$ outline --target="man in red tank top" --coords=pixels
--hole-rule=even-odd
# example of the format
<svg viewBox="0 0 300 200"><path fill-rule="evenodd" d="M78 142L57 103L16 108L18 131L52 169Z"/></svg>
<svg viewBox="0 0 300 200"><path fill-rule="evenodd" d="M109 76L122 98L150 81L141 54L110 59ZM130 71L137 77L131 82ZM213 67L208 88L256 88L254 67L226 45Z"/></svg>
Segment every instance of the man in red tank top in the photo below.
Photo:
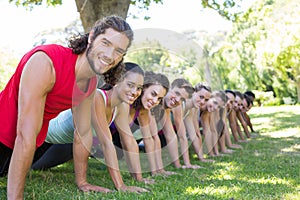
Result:
<svg viewBox="0 0 300 200"><path fill-rule="evenodd" d="M92 30L88 33L70 39L68 48L53 44L49 45L38 46L24 55L17 67L15 72L0 95L0 176L4 176L8 171L7 194L7 199L23 199L26 175L30 168L35 150L44 142L47 132L49 121L65 109L72 108L75 125L74 148L74 165L77 187L83 191L92 191L109 192L109 189L89 184L86 179L87 163L92 142L91 123L91 106L97 82L97 75L104 75L104 80L108 82L117 80L123 70L123 57L133 38L133 33L128 23L118 16L110 16L96 22Z"/></svg>

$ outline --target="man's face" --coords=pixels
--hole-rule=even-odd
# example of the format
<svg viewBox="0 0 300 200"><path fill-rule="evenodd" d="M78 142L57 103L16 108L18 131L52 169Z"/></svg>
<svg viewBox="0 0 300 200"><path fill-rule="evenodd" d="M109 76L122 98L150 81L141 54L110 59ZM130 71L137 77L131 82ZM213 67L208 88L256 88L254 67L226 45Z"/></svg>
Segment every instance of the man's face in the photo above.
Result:
<svg viewBox="0 0 300 200"><path fill-rule="evenodd" d="M180 105L182 100L184 99L188 99L188 95L187 91L183 88L179 88L175 86L175 87L169 90L167 94L164 98L165 103L168 108L174 108L179 105Z"/></svg>
<svg viewBox="0 0 300 200"><path fill-rule="evenodd" d="M104 74L106 72L117 65L123 58L124 55L129 45L129 40L126 35L114 30L115 29L109 28L105 30L107 31L103 34L98 35L94 41L88 46L87 53L87 58L90 65L93 71L98 75Z"/></svg>
<svg viewBox="0 0 300 200"><path fill-rule="evenodd" d="M211 92L208 91L203 88L197 92L194 92L193 95L193 101L195 106L199 108L200 108L201 111L203 111L207 110L207 103L209 100L211 96Z"/></svg>
<svg viewBox="0 0 300 200"><path fill-rule="evenodd" d="M226 93L227 98L226 107L228 110L231 110L233 107L235 99L234 95L230 93Z"/></svg>

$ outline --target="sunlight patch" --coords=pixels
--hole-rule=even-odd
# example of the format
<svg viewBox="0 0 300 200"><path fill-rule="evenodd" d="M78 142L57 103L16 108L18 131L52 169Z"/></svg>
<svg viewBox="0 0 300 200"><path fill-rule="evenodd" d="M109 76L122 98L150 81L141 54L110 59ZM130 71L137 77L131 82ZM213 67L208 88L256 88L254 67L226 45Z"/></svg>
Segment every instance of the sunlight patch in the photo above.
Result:
<svg viewBox="0 0 300 200"><path fill-rule="evenodd" d="M300 144L296 144L292 146L287 148L284 148L280 151L285 152L299 152L300 150Z"/></svg>
<svg viewBox="0 0 300 200"><path fill-rule="evenodd" d="M292 184L288 181L287 180L275 177L268 177L259 179L255 178L257 179L249 179L249 178L248 176L245 180L251 183L266 184L275 184L273 185L280 184L288 185Z"/></svg>
<svg viewBox="0 0 300 200"><path fill-rule="evenodd" d="M300 138L300 129L298 128L289 128L282 131L283 130L279 131L266 133L263 134L269 136L270 136L274 138L278 138L291 137L295 137Z"/></svg>
<svg viewBox="0 0 300 200"><path fill-rule="evenodd" d="M193 188L191 187L187 187L185 191L185 193L190 195L193 194L193 195L198 194L216 195L221 195L228 194L233 192L235 193L241 190L239 189L241 188L232 185L230 188L226 186L220 186L218 187L212 184L211 185L203 188L197 187Z"/></svg>

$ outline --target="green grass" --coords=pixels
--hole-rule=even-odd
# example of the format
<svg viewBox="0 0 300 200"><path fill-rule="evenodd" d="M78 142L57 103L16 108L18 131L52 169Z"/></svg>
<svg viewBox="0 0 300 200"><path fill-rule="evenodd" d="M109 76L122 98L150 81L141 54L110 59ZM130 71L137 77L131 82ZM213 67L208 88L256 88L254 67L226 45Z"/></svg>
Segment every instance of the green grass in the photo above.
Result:
<svg viewBox="0 0 300 200"><path fill-rule="evenodd" d="M216 162L212 163L199 163L193 155L191 160L193 164L198 164L204 167L197 170L191 170L175 169L171 166L166 167L167 170L178 172L178 175L163 177L160 176L154 177L156 183L152 185L147 185L133 181L127 172L123 172L123 177L126 184L148 188L151 192L142 194L116 192L108 194L94 193L83 193L77 190L74 180L73 167L72 163L68 163L44 172L31 172L28 176L25 192L25 199L51 200L56 199L150 199L234 199L236 200L247 199L251 200L256 199L266 200L267 199L289 200L300 199L300 106L282 106L278 107L273 107L253 108L250 113L254 128L260 132L258 136L247 143L242 143L243 149L237 150L231 155L215 158ZM98 161L91 159L89 165L88 178L91 183L112 189L114 188L109 175L104 165ZM6 178L0 178L0 199L6 199ZM148 175L144 173L144 178Z"/></svg>

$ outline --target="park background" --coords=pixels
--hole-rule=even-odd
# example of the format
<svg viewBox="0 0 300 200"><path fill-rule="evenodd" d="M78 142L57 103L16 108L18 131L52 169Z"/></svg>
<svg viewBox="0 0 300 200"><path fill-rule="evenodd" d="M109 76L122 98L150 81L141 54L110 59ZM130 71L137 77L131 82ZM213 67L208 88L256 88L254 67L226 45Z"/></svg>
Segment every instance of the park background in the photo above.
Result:
<svg viewBox="0 0 300 200"><path fill-rule="evenodd" d="M300 69L299 64L300 42L300 0L265 0L261 1L243 0L189 0L185 1L175 0L104 0L100 2L91 0L61 1L49 0L49 7L45 1L40 5L38 0L28 1L0 0L0 11L1 38L0 43L0 91L5 86L22 55L34 46L53 42L65 45L68 37L73 34L87 32L93 21L109 14L116 13L126 18L138 36L126 56L126 60L137 62L145 69L165 73L171 80L177 77L183 77L194 83L206 81L215 89L252 90L256 95L255 107L249 110L255 129L259 131L258 137L243 145L243 150L237 151L232 155L218 158L214 164L200 163L204 167L198 170L184 171L168 166L168 170L176 171L180 174L173 177L155 177L156 185L147 186L133 181L127 173L122 174L127 185L137 185L150 189L151 193L142 195L117 193L107 195L92 193L85 194L78 191L74 182L73 165L69 163L45 172L29 172L25 193L25 199L173 199L300 199L299 145L300 129L300 108L299 104L300 100ZM91 160L88 178L96 184L113 189L111 180L105 166ZM6 199L6 178L0 178L0 199ZM192 154L192 164L199 164ZM93 20L86 21L88 12ZM79 6L81 13L77 12L76 1ZM54 6L57 2L63 4Z"/></svg>
<svg viewBox="0 0 300 200"><path fill-rule="evenodd" d="M143 31L144 40L134 42L125 59L139 63L143 68L162 72L168 74L171 81L175 77L185 77L194 84L200 81L206 81L215 89L234 89L242 91L253 90L257 96L256 105L267 105L294 104L300 101L300 71L298 55L300 51L300 16L300 6L299 1L267 0L261 1L239 0L201 1L195 0L181 1L177 0L117 1L103 1L95 6L92 1L46 1L20 1L1 0L1 21L2 27L0 57L0 90L4 87L22 55L34 46L41 44L58 43L65 45L68 37L75 33L87 32L95 20L109 14L116 13L127 18L132 27L136 31L147 29L151 31ZM149 38L153 32L162 30L163 40L159 34L155 37ZM177 47L169 47L167 43L175 43ZM87 16L85 12L89 13L90 20L86 21ZM181 37L183 41L175 41L177 37ZM175 38L171 41L166 38ZM80 14L77 10L81 10Z"/></svg>

